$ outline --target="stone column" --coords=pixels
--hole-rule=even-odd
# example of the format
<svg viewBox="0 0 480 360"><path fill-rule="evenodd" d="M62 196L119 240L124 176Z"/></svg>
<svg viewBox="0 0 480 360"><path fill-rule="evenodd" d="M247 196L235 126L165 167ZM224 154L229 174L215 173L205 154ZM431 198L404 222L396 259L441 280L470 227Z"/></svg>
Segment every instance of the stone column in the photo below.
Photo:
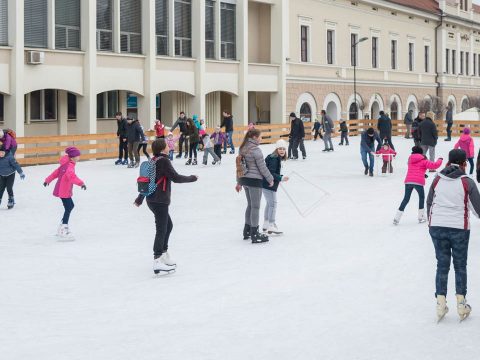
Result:
<svg viewBox="0 0 480 360"><path fill-rule="evenodd" d="M235 125L248 125L248 86L247 82L248 78L248 0L238 0L236 7L236 45L237 59L239 60L238 77L238 96L233 96L232 101L232 111Z"/></svg>
<svg viewBox="0 0 480 360"><path fill-rule="evenodd" d="M270 119L271 123L287 123L288 119L289 109L286 109L286 48L288 40L288 29L285 25L288 17L288 5L287 0L277 0L271 7L271 63L275 64L279 64L278 73L278 91L271 94L270 105ZM316 114L312 114L312 120L315 120Z"/></svg>

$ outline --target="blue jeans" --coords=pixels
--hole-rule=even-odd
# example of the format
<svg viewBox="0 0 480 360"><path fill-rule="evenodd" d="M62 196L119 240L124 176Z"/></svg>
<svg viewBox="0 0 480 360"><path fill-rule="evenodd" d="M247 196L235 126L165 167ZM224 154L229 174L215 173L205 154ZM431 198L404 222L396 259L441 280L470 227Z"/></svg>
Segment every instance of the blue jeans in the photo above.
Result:
<svg viewBox="0 0 480 360"><path fill-rule="evenodd" d="M174 155L174 150L169 150L169 158L172 162L173 161Z"/></svg>
<svg viewBox="0 0 480 360"><path fill-rule="evenodd" d="M430 227L429 231L434 245L437 260L436 283L436 295L447 295L448 274L450 269L450 264L453 256L453 262L455 273L456 294L465 296L467 292L467 262L468 250L470 231L468 230L440 227Z"/></svg>
<svg viewBox="0 0 480 360"><path fill-rule="evenodd" d="M64 214L62 220L62 224L67 224L69 223L69 219L72 209L73 211L74 205L72 198L61 198L62 203L64 207Z"/></svg>
<svg viewBox="0 0 480 360"><path fill-rule="evenodd" d="M375 151L372 148L368 151L364 150L366 149L361 148L361 153L362 161L366 169L368 168L371 173L373 173L374 169L374 155L373 155L370 153ZM370 163L371 164L368 164L367 157L368 155Z"/></svg>
<svg viewBox="0 0 480 360"><path fill-rule="evenodd" d="M414 189L416 190L419 196L419 209L424 209L424 202L425 198L424 187L420 185L410 184L405 184L405 191L404 198L399 208L400 211L404 211L406 207L409 202L411 195Z"/></svg>
<svg viewBox="0 0 480 360"><path fill-rule="evenodd" d="M235 150L233 142L233 131L230 131L225 134L227 135L226 138L224 140L224 150L226 153L227 149L227 143L228 145L232 151L236 151Z"/></svg>

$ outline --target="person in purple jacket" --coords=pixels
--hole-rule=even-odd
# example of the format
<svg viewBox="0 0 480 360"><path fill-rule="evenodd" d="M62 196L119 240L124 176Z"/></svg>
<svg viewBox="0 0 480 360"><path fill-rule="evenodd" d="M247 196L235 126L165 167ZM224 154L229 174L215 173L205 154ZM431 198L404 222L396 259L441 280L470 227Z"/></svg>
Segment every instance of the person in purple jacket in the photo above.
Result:
<svg viewBox="0 0 480 360"><path fill-rule="evenodd" d="M221 161L222 155L222 145L226 139L226 135L221 131L221 128L222 127L218 126L215 128L215 132L209 137L213 140L214 146L214 152L220 159Z"/></svg>
<svg viewBox="0 0 480 360"><path fill-rule="evenodd" d="M0 140L3 144L3 149L6 153L10 153L13 157L14 156L17 149L17 143L14 137L10 135L7 131L0 129Z"/></svg>

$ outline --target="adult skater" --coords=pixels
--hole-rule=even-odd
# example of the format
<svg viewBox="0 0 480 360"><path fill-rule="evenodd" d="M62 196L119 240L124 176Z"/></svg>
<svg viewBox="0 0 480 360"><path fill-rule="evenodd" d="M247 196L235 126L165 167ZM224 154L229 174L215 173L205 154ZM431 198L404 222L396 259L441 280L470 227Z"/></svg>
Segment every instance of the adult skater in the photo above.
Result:
<svg viewBox="0 0 480 360"><path fill-rule="evenodd" d="M173 167L168 157L169 149L164 139L156 139L152 144L153 159L155 172L155 182L157 185L154 193L147 197L147 205L154 215L155 219L156 231L155 239L153 248L154 256L153 270L155 274L162 273L168 273L174 271L176 267L175 261L173 261L168 252L169 239L173 226L169 213L169 207L171 200L171 183L186 183L198 181L198 176L193 175L187 176L179 175ZM135 200L134 205L138 207L143 203L145 196L140 194Z"/></svg>
<svg viewBox="0 0 480 360"><path fill-rule="evenodd" d="M223 120L220 128L225 127L225 130L226 138L224 141L224 148L223 153L226 154L227 152L227 145L230 146L230 154L234 154L235 152L235 148L233 142L233 134L234 130L233 121L233 117L232 115L229 111L225 110L223 112Z"/></svg>
<svg viewBox="0 0 480 360"><path fill-rule="evenodd" d="M138 167L140 165L140 161L139 146L142 141L144 137L143 131L139 123L138 119L133 119L129 118L127 121L127 131L128 153L130 161L128 168Z"/></svg>
<svg viewBox="0 0 480 360"><path fill-rule="evenodd" d="M22 180L26 177L22 169L15 159L11 153L7 153L0 147L0 205L6 188L8 196L7 209L11 209L15 206L13 187L15 179L15 174L17 171Z"/></svg>
<svg viewBox="0 0 480 360"><path fill-rule="evenodd" d="M379 135L382 141L386 141L393 150L395 150L395 148L392 142L392 122L388 115L383 111L380 111L380 117L379 117L377 126L379 133Z"/></svg>
<svg viewBox="0 0 480 360"><path fill-rule="evenodd" d="M366 131L362 132L361 136L360 151L363 164L365 169L364 174L373 177L375 153L376 150L380 150L382 142L377 132L372 128L368 128ZM375 140L378 144L375 150ZM368 157L370 164L368 162L367 157Z"/></svg>
<svg viewBox="0 0 480 360"><path fill-rule="evenodd" d="M435 148L437 144L438 136L437 128L433 120L435 116L433 112L428 112L424 120L420 123L419 128L420 139L421 139L420 143L425 155L427 155L427 150L429 153L429 157L430 161L434 161L435 157ZM436 170L430 170L430 172L434 172Z"/></svg>
<svg viewBox="0 0 480 360"><path fill-rule="evenodd" d="M181 111L179 117L176 121L172 127L170 131L173 132L178 126L180 130L179 146L178 149L178 154L175 158L181 158L182 156L182 150L184 142L185 144L185 156L183 157L187 158L188 156L188 145L187 132L187 128L186 124L187 120L185 113L186 112Z"/></svg>
<svg viewBox="0 0 480 360"><path fill-rule="evenodd" d="M333 121L329 115L327 114L325 110L321 110L322 121L322 125L324 133L323 139L325 146L324 150L321 151L326 152L334 151L332 140L332 135L334 131L334 125Z"/></svg>
<svg viewBox="0 0 480 360"><path fill-rule="evenodd" d="M411 108L407 113L404 118L404 123L406 126L406 132L405 137L406 139L410 139L411 137L411 130L414 119L413 118L413 111Z"/></svg>
<svg viewBox="0 0 480 360"><path fill-rule="evenodd" d="M437 316L439 321L448 313L446 302L448 275L452 258L455 272L455 283L458 315L462 321L471 313L471 307L467 303L465 297L467 293L467 263L470 228L469 209L478 217L480 213L480 195L474 181L467 176L465 172L467 161L465 152L460 149L450 150L448 164L434 180L430 188L427 200L427 208L429 219L429 231L434 245L437 262L436 279Z"/></svg>
<svg viewBox="0 0 480 360"><path fill-rule="evenodd" d="M421 146L421 137L419 129L420 124L422 123L425 118L425 113L421 111L415 119L412 125L412 135L414 142L415 146Z"/></svg>
<svg viewBox="0 0 480 360"><path fill-rule="evenodd" d="M239 192L244 188L247 200L247 206L245 214L245 224L243 232L244 240L251 238L252 243L261 243L269 241L268 236L259 232L259 216L263 182L264 178L270 188L274 186L274 178L266 166L262 152L259 146L261 138L261 132L257 129L252 129L247 132L241 145L237 159L237 180L236 191Z"/></svg>
<svg viewBox="0 0 480 360"><path fill-rule="evenodd" d="M302 120L296 117L296 114L292 112L290 115L291 124L291 128L289 137L290 141L292 155L292 159L298 160L298 146L302 154L303 159L306 159L306 152L304 144L305 132L304 125Z"/></svg>
<svg viewBox="0 0 480 360"><path fill-rule="evenodd" d="M451 141L451 133L452 133L451 129L453 125L453 110L451 105L448 105L447 108L446 115L447 131L447 138L443 140L446 141Z"/></svg>
<svg viewBox="0 0 480 360"><path fill-rule="evenodd" d="M187 128L186 133L189 143L189 157L186 163L186 165L197 165L197 148L200 140L198 127L194 123L193 119L189 118L188 120L187 118ZM192 162L192 153L194 157Z"/></svg>
<svg viewBox="0 0 480 360"><path fill-rule="evenodd" d="M404 197L393 221L394 225L398 225L406 207L410 200L413 190L416 190L419 196L418 219L419 223L425 222L424 206L425 200L425 194L424 190L425 182L425 176L427 169L437 169L441 166L443 159L439 158L436 162L431 162L424 156L422 148L414 146L411 154L408 160L408 168L406 177L404 182L405 188Z"/></svg>
<svg viewBox="0 0 480 360"><path fill-rule="evenodd" d="M127 120L123 117L121 112L116 112L115 116L117 123L117 135L119 142L119 154L118 159L115 163L115 165L128 165L128 153L127 130Z"/></svg>

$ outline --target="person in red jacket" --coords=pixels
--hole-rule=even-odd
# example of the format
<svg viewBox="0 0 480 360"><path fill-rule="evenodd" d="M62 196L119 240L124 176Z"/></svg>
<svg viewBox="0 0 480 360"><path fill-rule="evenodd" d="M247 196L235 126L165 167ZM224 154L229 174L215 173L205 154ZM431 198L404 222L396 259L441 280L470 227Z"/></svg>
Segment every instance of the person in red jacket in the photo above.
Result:
<svg viewBox="0 0 480 360"><path fill-rule="evenodd" d="M162 120L158 119L155 122L154 129L156 133L156 137L157 139L161 138L165 138L165 125L160 121Z"/></svg>
<svg viewBox="0 0 480 360"><path fill-rule="evenodd" d="M376 152L377 155L382 155L383 164L382 168L382 172L383 174L387 173L387 169L389 173L393 173L392 160L397 154L395 150L391 149L388 143L385 143L381 149L377 151Z"/></svg>
<svg viewBox="0 0 480 360"><path fill-rule="evenodd" d="M470 134L471 132L470 128L464 128L463 133L457 143L455 144L454 149L461 149L466 153L467 159L470 165L470 170L469 174L472 175L474 170L474 141Z"/></svg>

